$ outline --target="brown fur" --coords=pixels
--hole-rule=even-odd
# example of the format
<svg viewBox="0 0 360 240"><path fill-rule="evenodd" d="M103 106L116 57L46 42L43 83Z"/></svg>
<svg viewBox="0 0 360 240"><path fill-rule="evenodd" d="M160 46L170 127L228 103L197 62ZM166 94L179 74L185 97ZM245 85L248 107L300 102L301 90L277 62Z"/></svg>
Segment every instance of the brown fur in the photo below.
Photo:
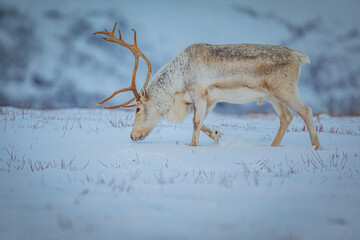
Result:
<svg viewBox="0 0 360 240"><path fill-rule="evenodd" d="M294 58L291 53L291 49L285 47L268 45L248 44L236 44L220 45L196 44L189 47L196 60L210 67L222 65L228 68L229 66L228 62L235 62L239 64L231 72L235 73L244 70L250 74L260 76L269 74L290 64Z"/></svg>
<svg viewBox="0 0 360 240"><path fill-rule="evenodd" d="M261 78L260 79L260 88L262 88L270 92L272 91L272 86L268 79L269 78L263 77Z"/></svg>
<svg viewBox="0 0 360 240"><path fill-rule="evenodd" d="M291 58L290 49L286 47L270 45L250 44L229 44L221 45L199 44L195 44L190 47L194 49L193 51L197 58L202 58L203 62L225 61L234 60L232 61L246 60L246 61L259 59L282 64L287 64Z"/></svg>

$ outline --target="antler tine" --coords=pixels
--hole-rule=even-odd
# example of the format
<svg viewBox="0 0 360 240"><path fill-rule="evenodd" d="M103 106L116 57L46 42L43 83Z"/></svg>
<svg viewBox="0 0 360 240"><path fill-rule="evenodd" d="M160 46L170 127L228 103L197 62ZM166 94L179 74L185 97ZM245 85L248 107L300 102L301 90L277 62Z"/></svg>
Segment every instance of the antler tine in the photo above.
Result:
<svg viewBox="0 0 360 240"><path fill-rule="evenodd" d="M117 22L115 22L115 24L113 28L112 34L116 33L115 32L116 26L117 26Z"/></svg>
<svg viewBox="0 0 360 240"><path fill-rule="evenodd" d="M122 38L120 30L118 30L119 35L119 39L122 40Z"/></svg>
<svg viewBox="0 0 360 240"><path fill-rule="evenodd" d="M120 105L113 106L109 107L103 107L106 109L114 109L124 107L131 107L135 106L135 104L131 105L126 105L132 103L136 98L137 97L133 97L133 98L126 102Z"/></svg>
<svg viewBox="0 0 360 240"><path fill-rule="evenodd" d="M131 29L134 33L134 41L133 46L137 48L136 49L138 50L139 53L140 51L137 46L137 42L136 33L135 29Z"/></svg>
<svg viewBox="0 0 360 240"><path fill-rule="evenodd" d="M126 105L128 106L120 105L108 107L104 107L104 109L115 109L125 107L133 107L136 105L134 104L130 105Z"/></svg>
<svg viewBox="0 0 360 240"><path fill-rule="evenodd" d="M121 89L116 91L110 96L101 102L97 103L97 105L100 105L106 102L112 98L119 93L129 91L131 90L129 86L128 88Z"/></svg>

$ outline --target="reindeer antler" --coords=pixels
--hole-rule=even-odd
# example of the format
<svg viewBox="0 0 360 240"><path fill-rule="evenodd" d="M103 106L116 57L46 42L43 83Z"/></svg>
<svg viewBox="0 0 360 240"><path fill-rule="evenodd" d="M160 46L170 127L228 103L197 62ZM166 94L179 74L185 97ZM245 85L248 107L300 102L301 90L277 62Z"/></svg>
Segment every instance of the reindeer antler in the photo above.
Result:
<svg viewBox="0 0 360 240"><path fill-rule="evenodd" d="M128 101L120 105L109 107L103 107L107 109L112 109L124 107L132 107L135 105L127 105L131 103L136 99L137 100L141 97L137 91L135 81L137 69L138 67L139 57L143 58L147 64L148 70L147 76L143 88L147 87L150 77L152 71L150 62L147 58L139 49L137 45L136 35L136 31L133 29L130 30L134 31L134 42L132 45L125 42L122 39L120 29L119 32L119 38L115 38L115 31L117 24L116 22L113 29L111 33L105 29L102 31L96 32L92 35L100 34L104 34L108 37L103 37L104 40L111 42L117 43L129 49L133 54L135 58L135 65L133 71L131 83L130 87L124 88L116 91L110 96L101 102L96 104L100 105L104 103L112 98L117 94L122 92L131 91L134 93L134 97Z"/></svg>

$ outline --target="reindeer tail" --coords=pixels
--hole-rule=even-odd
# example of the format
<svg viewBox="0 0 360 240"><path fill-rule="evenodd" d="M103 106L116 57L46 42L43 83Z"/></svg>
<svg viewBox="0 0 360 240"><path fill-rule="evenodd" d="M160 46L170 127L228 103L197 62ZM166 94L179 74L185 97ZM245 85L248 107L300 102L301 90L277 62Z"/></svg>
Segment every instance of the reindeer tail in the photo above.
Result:
<svg viewBox="0 0 360 240"><path fill-rule="evenodd" d="M308 56L304 53L300 51L294 50L292 51L294 52L292 52L295 57L302 63L310 63L310 60Z"/></svg>

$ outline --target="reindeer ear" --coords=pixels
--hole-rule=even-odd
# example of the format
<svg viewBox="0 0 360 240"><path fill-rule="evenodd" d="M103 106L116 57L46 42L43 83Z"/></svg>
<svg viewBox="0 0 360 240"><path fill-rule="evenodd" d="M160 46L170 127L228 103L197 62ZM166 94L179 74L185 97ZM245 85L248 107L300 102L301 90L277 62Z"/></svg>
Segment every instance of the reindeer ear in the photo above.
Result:
<svg viewBox="0 0 360 240"><path fill-rule="evenodd" d="M149 98L148 94L146 90L147 89L142 88L144 89L141 89L141 93L140 96L141 94L141 98L143 101L147 101Z"/></svg>

